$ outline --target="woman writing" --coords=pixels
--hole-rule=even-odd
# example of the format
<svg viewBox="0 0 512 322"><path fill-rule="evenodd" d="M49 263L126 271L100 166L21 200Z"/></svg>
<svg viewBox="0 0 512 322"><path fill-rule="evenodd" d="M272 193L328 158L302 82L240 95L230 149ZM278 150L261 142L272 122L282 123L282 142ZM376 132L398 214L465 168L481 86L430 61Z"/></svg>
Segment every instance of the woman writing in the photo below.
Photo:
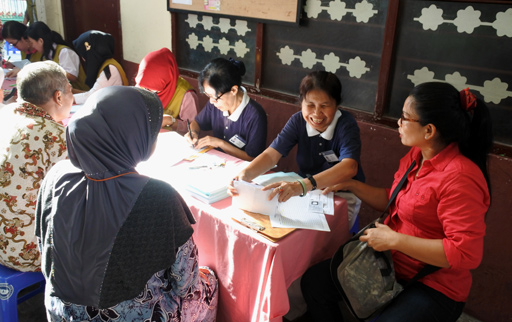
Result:
<svg viewBox="0 0 512 322"><path fill-rule="evenodd" d="M11 46L16 48L20 51L22 59L27 59L31 62L41 61L41 54L34 50L30 41L26 38L25 33L27 29L27 26L17 21L12 20L5 22L2 28L2 38L7 42L11 44ZM5 77L15 77L19 71L21 69L11 64L13 63L6 62L5 65L6 68L12 68L12 70L6 73Z"/></svg>
<svg viewBox="0 0 512 322"><path fill-rule="evenodd" d="M81 90L89 90L89 87L85 83L86 75L80 63L80 59L77 53L73 50L71 45L67 44L64 40L61 35L56 32L51 30L44 22L38 21L27 28L26 34L32 45L32 48L41 54L41 60L53 60L64 68L67 73L67 77L72 84L73 88Z"/></svg>
<svg viewBox="0 0 512 322"><path fill-rule="evenodd" d="M267 120L265 112L261 106L249 97L245 88L241 86L242 77L245 73L245 66L242 61L229 60L222 58L217 58L210 62L201 72L199 78L199 86L201 90L210 100L191 124L192 138L187 132L186 136L189 142L199 149L208 146L220 149L229 154L244 160L251 161L265 149L267 132ZM199 139L199 130L209 131L213 129L213 136L206 136Z"/></svg>
<svg viewBox="0 0 512 322"><path fill-rule="evenodd" d="M90 90L86 92L74 89L74 99L76 104L83 104L90 95L101 88L118 85L129 85L128 80L122 67L113 57L114 53L114 39L110 34L95 30L91 30L81 34L78 38L73 41L73 45L85 62L86 74L87 76L85 80L86 85L90 87Z"/></svg>
<svg viewBox="0 0 512 322"><path fill-rule="evenodd" d="M379 252L391 249L397 280L406 283L427 263L442 268L430 274L409 286L395 298L376 321L456 321L461 314L472 283L470 270L478 266L482 258L485 224L484 219L490 203L489 184L486 165L487 155L493 142L488 108L468 90L458 91L450 83L430 82L416 86L406 100L398 124L401 143L412 148L402 159L392 185L393 189L412 162L416 160L416 165L408 175L408 180L390 207L390 214L384 224L377 224L375 228L367 229L360 239ZM310 268L302 278L302 289L310 312L316 321L343 321L337 302L341 299L329 274L329 260ZM389 199L391 189L376 188L355 180L350 180L330 188L349 190L375 209L383 211Z"/></svg>
<svg viewBox="0 0 512 322"><path fill-rule="evenodd" d="M135 167L140 161L147 160L152 152L162 123L162 107L157 95L143 89L125 86L113 86L96 91L73 117L67 128L67 140L70 160L58 163L42 184L36 210L36 234L39 238L42 256L42 270L47 282L45 304L49 321L103 321L107 319L138 322L168 320L175 321L215 321L218 291L215 275L208 268L198 268L197 248L192 238L194 219L180 195L168 183L137 174Z"/></svg>
<svg viewBox="0 0 512 322"><path fill-rule="evenodd" d="M332 73L321 71L314 71L305 76L301 82L299 92L301 104L301 111L294 114L271 145L238 175L236 179L250 181L274 167L281 158L287 156L294 146L298 145L297 156L297 161L299 168L299 175L307 179L290 182L283 181L266 186L264 190L273 189L270 198L278 195L279 201L283 202L294 196L304 196L309 190L322 189L353 178L359 181L364 181L365 179L360 163L361 142L357 123L351 114L338 108L341 102L342 87L338 78ZM339 193L342 197L346 198L349 206L349 224L353 223L359 210L360 202L351 193ZM230 186L230 193L236 195L234 187Z"/></svg>
<svg viewBox="0 0 512 322"><path fill-rule="evenodd" d="M167 48L161 48L161 49L150 53L144 57L140 64L136 78L136 86L141 87L156 93L160 99L164 108L164 113L162 127L171 130L179 132L182 135L187 132L187 120L193 120L197 114L198 98L196 93L192 86L184 79L179 74L178 66L174 54Z"/></svg>

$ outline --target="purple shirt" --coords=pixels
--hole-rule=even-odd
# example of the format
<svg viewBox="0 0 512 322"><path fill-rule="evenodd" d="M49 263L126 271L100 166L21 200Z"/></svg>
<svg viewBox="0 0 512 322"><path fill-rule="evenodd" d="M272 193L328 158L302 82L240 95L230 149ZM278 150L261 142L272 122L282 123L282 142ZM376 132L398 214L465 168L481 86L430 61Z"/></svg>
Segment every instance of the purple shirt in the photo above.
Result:
<svg viewBox="0 0 512 322"><path fill-rule="evenodd" d="M276 150L285 158L294 146L298 144L297 157L297 161L299 168L299 174L304 177L308 174L314 175L332 167L344 158L350 158L356 160L358 164L358 171L354 179L364 182L365 178L360 161L361 143L359 129L356 121L352 115L346 111L342 111L342 115L338 119L332 140L327 140L319 135L309 137L306 128L306 122L303 117L301 112L294 113L277 137L269 146ZM337 158L338 162L328 162L321 153L333 150Z"/></svg>
<svg viewBox="0 0 512 322"><path fill-rule="evenodd" d="M201 129L206 131L213 130L213 136L222 139L231 144L230 139L236 135L247 144L240 149L246 152L249 156L254 157L258 156L266 148L267 126L267 119L266 114L262 107L255 101L251 99L236 122L232 121L223 115L223 112L218 109L212 104L208 102L202 111L196 116L195 120Z"/></svg>

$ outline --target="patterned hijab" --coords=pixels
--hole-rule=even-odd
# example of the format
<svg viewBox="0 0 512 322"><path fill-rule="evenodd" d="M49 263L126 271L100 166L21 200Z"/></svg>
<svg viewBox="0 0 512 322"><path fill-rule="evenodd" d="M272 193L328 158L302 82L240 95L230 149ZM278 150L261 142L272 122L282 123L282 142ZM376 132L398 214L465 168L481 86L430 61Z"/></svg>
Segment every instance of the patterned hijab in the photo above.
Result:
<svg viewBox="0 0 512 322"><path fill-rule="evenodd" d="M112 58L114 54L114 39L111 34L95 30L91 30L81 34L78 38L73 41L73 45L80 56L85 60L86 84L91 88L92 88L100 71L99 69L106 60ZM110 79L111 75L108 66L104 69L107 79Z"/></svg>
<svg viewBox="0 0 512 322"><path fill-rule="evenodd" d="M174 54L167 48L160 48L162 49L150 53L144 57L140 64L136 78L136 85L143 88L156 92L160 99L164 108L167 106L173 97L176 89L179 75L179 70Z"/></svg>
<svg viewBox="0 0 512 322"><path fill-rule="evenodd" d="M162 109L160 101L155 94L139 88L124 86L113 86L99 90L89 97L86 103L72 118L67 128L67 138L69 161L64 161L56 165L47 176L50 181L41 187L36 216L42 216L42 220L37 219L37 224L50 231L51 256L43 256L43 272L67 272L63 274L56 274L52 277L54 281L48 285L52 288L51 293L65 300L91 305L98 303L100 289L113 245L118 232L128 217L142 190L150 179L135 172L136 164L150 157L162 122ZM43 232L38 234L41 239L48 235ZM36 234L42 228L36 226Z"/></svg>

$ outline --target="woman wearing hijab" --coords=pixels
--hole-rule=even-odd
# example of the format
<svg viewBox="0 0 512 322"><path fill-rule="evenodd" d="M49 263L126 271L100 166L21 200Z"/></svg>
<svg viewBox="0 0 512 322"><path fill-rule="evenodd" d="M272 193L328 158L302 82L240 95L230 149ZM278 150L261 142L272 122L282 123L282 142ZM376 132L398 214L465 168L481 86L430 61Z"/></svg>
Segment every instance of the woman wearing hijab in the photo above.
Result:
<svg viewBox="0 0 512 322"><path fill-rule="evenodd" d="M174 54L167 48L161 48L161 49L150 53L144 57L140 64L136 78L136 86L141 87L156 93L162 102L164 113L162 127L183 134L187 132L187 120L193 121L197 114L198 98L196 93L193 88L186 80L179 76L179 70Z"/></svg>
<svg viewBox="0 0 512 322"><path fill-rule="evenodd" d="M109 319L123 321L215 321L218 289L215 276L208 268L198 268L197 248L192 238L194 219L180 195L168 183L137 174L135 168L138 163L149 158L161 127L162 117L161 103L156 95L143 89L124 86L113 86L96 91L73 117L67 128L69 160L58 163L48 175L40 190L36 212L36 234L39 238L42 256L42 269L47 281L45 304L49 321L105 321Z"/></svg>
<svg viewBox="0 0 512 322"><path fill-rule="evenodd" d="M73 50L71 45L66 42L59 33L51 30L44 22L38 21L31 25L27 29L26 34L32 45L32 48L36 50L41 56L41 60L53 60L64 68L67 73L67 77L72 84L73 88L83 90L89 90L89 87L85 83L86 75L80 63L80 59L77 53Z"/></svg>
<svg viewBox="0 0 512 322"><path fill-rule="evenodd" d="M74 89L74 98L76 104L83 104L90 95L101 88L118 85L129 85L126 75L121 65L113 58L114 52L114 39L111 34L95 30L92 30L82 33L78 38L73 41L73 45L79 54L85 62L86 78L84 83L92 89L86 92Z"/></svg>

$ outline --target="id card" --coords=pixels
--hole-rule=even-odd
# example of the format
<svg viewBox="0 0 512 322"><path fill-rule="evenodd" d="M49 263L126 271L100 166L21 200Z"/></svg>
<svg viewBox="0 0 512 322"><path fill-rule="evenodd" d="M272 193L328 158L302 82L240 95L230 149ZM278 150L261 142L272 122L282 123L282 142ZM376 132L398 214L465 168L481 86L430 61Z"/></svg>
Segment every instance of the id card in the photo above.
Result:
<svg viewBox="0 0 512 322"><path fill-rule="evenodd" d="M234 135L234 136L229 139L229 142L236 146L237 148L241 149L246 145L246 141L237 134Z"/></svg>
<svg viewBox="0 0 512 322"><path fill-rule="evenodd" d="M339 161L337 156L336 155L333 150L331 150L322 152L321 153L324 157L326 161L331 163L333 162L337 162Z"/></svg>

